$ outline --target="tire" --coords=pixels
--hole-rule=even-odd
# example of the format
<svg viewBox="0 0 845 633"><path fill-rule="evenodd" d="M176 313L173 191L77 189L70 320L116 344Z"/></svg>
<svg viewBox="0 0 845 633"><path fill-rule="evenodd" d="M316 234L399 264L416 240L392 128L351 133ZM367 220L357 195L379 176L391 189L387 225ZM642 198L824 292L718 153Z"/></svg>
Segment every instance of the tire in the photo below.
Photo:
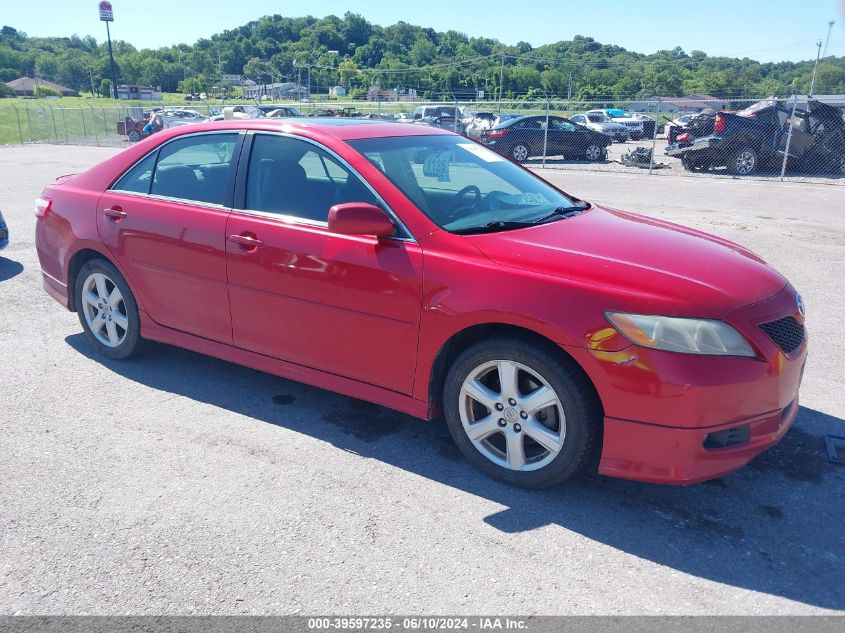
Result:
<svg viewBox="0 0 845 633"><path fill-rule="evenodd" d="M731 156L727 163L727 168L728 172L737 175L741 175L745 176L753 174L758 170L759 160L757 152L751 146L745 146L734 152Z"/></svg>
<svg viewBox="0 0 845 633"><path fill-rule="evenodd" d="M127 134L129 141L134 143L140 141L143 137L140 131L136 129L132 129Z"/></svg>
<svg viewBox="0 0 845 633"><path fill-rule="evenodd" d="M596 162L600 160L604 157L605 151L600 145L592 144L587 146L584 154L586 159L591 162Z"/></svg>
<svg viewBox="0 0 845 633"><path fill-rule="evenodd" d="M510 157L517 162L523 163L529 159L530 153L530 149L526 144L522 143L518 143L512 147L508 153Z"/></svg>
<svg viewBox="0 0 845 633"><path fill-rule="evenodd" d="M92 345L101 355L118 360L127 359L141 351L143 340L140 336L140 320L136 301L124 278L111 263L103 259L94 259L85 263L78 272L74 286L74 299L78 315L86 337Z"/></svg>
<svg viewBox="0 0 845 633"><path fill-rule="evenodd" d="M556 484L574 475L588 463L597 450L601 433L602 409L591 383L574 363L537 344L519 337L506 337L479 343L465 350L452 364L447 374L443 394L443 409L448 428L455 442L470 463L486 474L515 486L527 488L545 488ZM503 371L505 376L516 376L516 389L501 389Z"/></svg>

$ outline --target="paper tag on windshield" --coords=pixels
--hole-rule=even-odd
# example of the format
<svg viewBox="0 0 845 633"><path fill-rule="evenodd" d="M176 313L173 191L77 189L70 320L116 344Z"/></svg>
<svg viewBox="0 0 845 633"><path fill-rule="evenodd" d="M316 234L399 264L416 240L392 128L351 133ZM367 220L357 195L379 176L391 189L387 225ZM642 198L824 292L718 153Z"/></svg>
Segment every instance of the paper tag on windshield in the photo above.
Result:
<svg viewBox="0 0 845 633"><path fill-rule="evenodd" d="M436 178L439 182L446 182L450 181L449 174L450 163L452 162L452 151L447 151L434 154L428 154L424 162L423 169L423 176L430 177Z"/></svg>
<svg viewBox="0 0 845 633"><path fill-rule="evenodd" d="M472 143L459 143L458 146L487 162L498 162L506 160L502 156L493 151L479 145Z"/></svg>

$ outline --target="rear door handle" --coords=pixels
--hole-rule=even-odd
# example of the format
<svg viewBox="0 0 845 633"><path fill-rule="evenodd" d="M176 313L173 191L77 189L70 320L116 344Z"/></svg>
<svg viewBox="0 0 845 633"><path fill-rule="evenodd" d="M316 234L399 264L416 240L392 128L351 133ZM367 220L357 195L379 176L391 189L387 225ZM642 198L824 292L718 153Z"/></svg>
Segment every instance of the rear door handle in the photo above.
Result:
<svg viewBox="0 0 845 633"><path fill-rule="evenodd" d="M230 241L248 249L253 249L264 246L264 242L257 238L249 235L235 234L228 237Z"/></svg>
<svg viewBox="0 0 845 633"><path fill-rule="evenodd" d="M109 217L115 220L118 220L126 218L129 215L119 207L115 206L104 210L104 214Z"/></svg>

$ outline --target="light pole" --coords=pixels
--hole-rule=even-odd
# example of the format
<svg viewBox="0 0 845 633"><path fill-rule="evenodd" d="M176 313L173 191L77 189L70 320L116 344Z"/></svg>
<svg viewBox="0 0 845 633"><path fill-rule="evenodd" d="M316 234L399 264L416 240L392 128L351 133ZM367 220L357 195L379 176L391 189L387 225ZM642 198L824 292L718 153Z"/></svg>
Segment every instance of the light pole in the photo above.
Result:
<svg viewBox="0 0 845 633"><path fill-rule="evenodd" d="M832 28L835 23L835 20L830 20L828 24L829 26L827 35L822 56L823 58L827 56L828 47Z"/></svg>
<svg viewBox="0 0 845 633"><path fill-rule="evenodd" d="M808 97L813 95L814 87L819 60L821 53L822 42L820 39L816 44L818 49L817 56L813 71L810 88Z"/></svg>

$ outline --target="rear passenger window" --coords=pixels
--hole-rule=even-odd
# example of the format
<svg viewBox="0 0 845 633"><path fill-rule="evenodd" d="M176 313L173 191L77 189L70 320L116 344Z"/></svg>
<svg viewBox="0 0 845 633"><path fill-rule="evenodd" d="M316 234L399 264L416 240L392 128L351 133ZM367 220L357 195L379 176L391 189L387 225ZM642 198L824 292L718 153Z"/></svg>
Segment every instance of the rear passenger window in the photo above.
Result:
<svg viewBox="0 0 845 633"><path fill-rule="evenodd" d="M146 194L149 193L151 179L156 157L156 152L152 152L138 163L118 180L112 188L114 190Z"/></svg>
<svg viewBox="0 0 845 633"><path fill-rule="evenodd" d="M186 200L223 205L225 203L226 189L232 159L238 135L234 132L224 134L205 134L181 138L164 145L160 150L150 193L157 195Z"/></svg>

